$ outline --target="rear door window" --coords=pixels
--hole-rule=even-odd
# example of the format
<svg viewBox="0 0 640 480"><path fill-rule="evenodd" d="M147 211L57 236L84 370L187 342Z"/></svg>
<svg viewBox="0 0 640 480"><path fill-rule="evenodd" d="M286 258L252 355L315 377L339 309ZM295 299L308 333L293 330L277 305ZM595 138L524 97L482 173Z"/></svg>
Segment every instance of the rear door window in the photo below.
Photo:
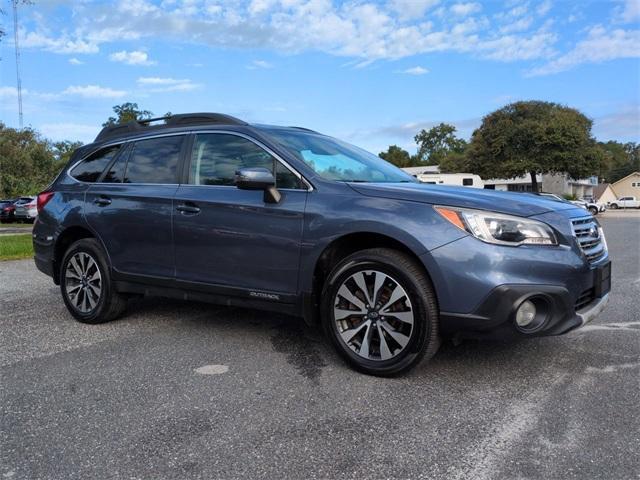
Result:
<svg viewBox="0 0 640 480"><path fill-rule="evenodd" d="M185 136L179 135L141 140L135 143L127 164L124 179L124 183L172 184L177 183L176 173L182 146Z"/></svg>
<svg viewBox="0 0 640 480"><path fill-rule="evenodd" d="M118 152L121 146L117 145L104 148L96 152L72 169L71 176L80 181L85 182L96 182L99 178L106 167Z"/></svg>
<svg viewBox="0 0 640 480"><path fill-rule="evenodd" d="M101 181L105 183L121 183L123 182L128 156L130 149L123 148L121 153L109 167L105 173Z"/></svg>

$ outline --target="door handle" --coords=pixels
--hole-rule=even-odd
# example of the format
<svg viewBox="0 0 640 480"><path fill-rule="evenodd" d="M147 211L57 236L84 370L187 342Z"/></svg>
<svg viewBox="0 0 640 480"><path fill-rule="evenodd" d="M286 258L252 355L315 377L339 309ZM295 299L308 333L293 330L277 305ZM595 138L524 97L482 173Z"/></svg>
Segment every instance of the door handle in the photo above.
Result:
<svg viewBox="0 0 640 480"><path fill-rule="evenodd" d="M193 204L182 204L177 207L178 211L185 214L197 214L200 212L200 208Z"/></svg>
<svg viewBox="0 0 640 480"><path fill-rule="evenodd" d="M111 204L112 202L113 201L109 198L105 196L101 196L97 198L96 198L93 203L99 206L106 206Z"/></svg>

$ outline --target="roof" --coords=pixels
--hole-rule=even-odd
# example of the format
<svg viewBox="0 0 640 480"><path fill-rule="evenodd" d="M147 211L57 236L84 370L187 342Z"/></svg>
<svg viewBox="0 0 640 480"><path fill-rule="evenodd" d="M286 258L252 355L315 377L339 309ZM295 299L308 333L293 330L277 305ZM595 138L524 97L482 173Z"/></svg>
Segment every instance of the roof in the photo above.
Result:
<svg viewBox="0 0 640 480"><path fill-rule="evenodd" d="M413 175L426 174L435 174L440 173L439 166L437 165L423 165L425 166L408 167L404 167L401 169Z"/></svg>
<svg viewBox="0 0 640 480"><path fill-rule="evenodd" d="M594 199L598 200L604 193L608 188L611 188L611 185L608 183L604 183L600 184L594 185L593 190L593 195Z"/></svg>
<svg viewBox="0 0 640 480"><path fill-rule="evenodd" d="M321 134L313 130L307 128L295 126L284 126L260 124L250 124L244 121L226 114L205 112L203 113L193 113L169 115L167 116L133 121L122 124L109 125L103 128L95 139L93 143L101 143L107 140L126 138L126 137L148 133L153 133L169 129L179 129L182 127L205 127L213 125L220 126L248 126L264 130L292 130L306 132L321 135Z"/></svg>
<svg viewBox="0 0 640 480"><path fill-rule="evenodd" d="M640 176L640 171L635 171L623 178L613 183L613 186L617 185L618 183L622 182L627 179L633 176Z"/></svg>
<svg viewBox="0 0 640 480"><path fill-rule="evenodd" d="M141 120L131 121L124 124L118 124L106 126L102 129L94 141L96 143L115 138L152 131L160 131L169 128L173 128L186 126L207 125L247 125L249 124L237 118L228 115L216 113L196 113L180 114ZM151 123L163 121L163 123L155 125L151 125Z"/></svg>

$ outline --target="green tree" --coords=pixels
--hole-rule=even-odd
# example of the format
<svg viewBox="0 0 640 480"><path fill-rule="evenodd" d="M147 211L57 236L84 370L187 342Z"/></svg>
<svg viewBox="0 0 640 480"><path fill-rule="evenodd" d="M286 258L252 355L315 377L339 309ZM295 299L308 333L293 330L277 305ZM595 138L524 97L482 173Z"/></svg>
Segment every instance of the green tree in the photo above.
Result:
<svg viewBox="0 0 640 480"><path fill-rule="evenodd" d="M473 133L468 152L469 169L484 178L511 178L528 174L531 176L532 190L538 191L536 174L555 173L566 173L573 178L580 178L597 173L600 164L603 159L603 151L597 145L591 133L592 121L577 110L554 103L538 101L523 101L510 104L484 117L481 126Z"/></svg>
<svg viewBox="0 0 640 480"><path fill-rule="evenodd" d="M122 124L137 120L143 120L151 118L154 114L150 111L146 110L140 110L137 103L127 102L120 105L112 106L113 110L116 115L115 117L109 117L107 121L103 123L103 127L110 126L117 124Z"/></svg>
<svg viewBox="0 0 640 480"><path fill-rule="evenodd" d="M400 147L396 145L391 145L386 152L380 152L379 157L391 163L396 166L401 168L410 166L414 165L414 160L408 152Z"/></svg>
<svg viewBox="0 0 640 480"><path fill-rule="evenodd" d="M455 152L451 152L439 160L439 168L442 173L455 173L470 172L469 159L465 153Z"/></svg>
<svg viewBox="0 0 640 480"><path fill-rule="evenodd" d="M0 197L11 198L19 195L34 194L45 188L59 171L61 164L54 156L54 150L49 142L41 137L37 132L29 128L19 130L7 127L0 122Z"/></svg>
<svg viewBox="0 0 640 480"><path fill-rule="evenodd" d="M418 149L416 157L421 164L434 165L438 165L443 158L452 153L463 154L468 143L463 139L459 138L455 135L456 127L450 124L440 123L440 124L428 130L421 130L414 138L418 146Z"/></svg>
<svg viewBox="0 0 640 480"><path fill-rule="evenodd" d="M61 168L68 162L72 155L75 150L83 145L83 143L78 141L72 141L66 140L62 141L54 142L52 146L52 152L55 160Z"/></svg>
<svg viewBox="0 0 640 480"><path fill-rule="evenodd" d="M600 166L599 177L604 181L611 183L615 182L636 171L640 171L640 145L630 142L625 144L615 141L597 143L603 152L603 161Z"/></svg>

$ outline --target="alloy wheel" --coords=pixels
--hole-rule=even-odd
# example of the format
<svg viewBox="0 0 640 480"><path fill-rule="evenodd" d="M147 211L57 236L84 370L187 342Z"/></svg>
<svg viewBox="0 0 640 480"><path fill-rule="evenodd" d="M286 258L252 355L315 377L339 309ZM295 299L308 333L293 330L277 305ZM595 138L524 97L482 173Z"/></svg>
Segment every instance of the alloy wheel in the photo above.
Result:
<svg viewBox="0 0 640 480"><path fill-rule="evenodd" d="M339 337L351 350L364 359L376 361L385 361L397 356L405 349L411 339L414 323L414 310L407 292L399 282L385 273L375 270L362 270L351 275L340 285L334 299L334 319Z"/></svg>
<svg viewBox="0 0 640 480"><path fill-rule="evenodd" d="M68 260L65 272L65 292L71 304L81 313L89 313L96 307L100 300L102 293L102 277L97 262L92 256L85 252L77 252Z"/></svg>

